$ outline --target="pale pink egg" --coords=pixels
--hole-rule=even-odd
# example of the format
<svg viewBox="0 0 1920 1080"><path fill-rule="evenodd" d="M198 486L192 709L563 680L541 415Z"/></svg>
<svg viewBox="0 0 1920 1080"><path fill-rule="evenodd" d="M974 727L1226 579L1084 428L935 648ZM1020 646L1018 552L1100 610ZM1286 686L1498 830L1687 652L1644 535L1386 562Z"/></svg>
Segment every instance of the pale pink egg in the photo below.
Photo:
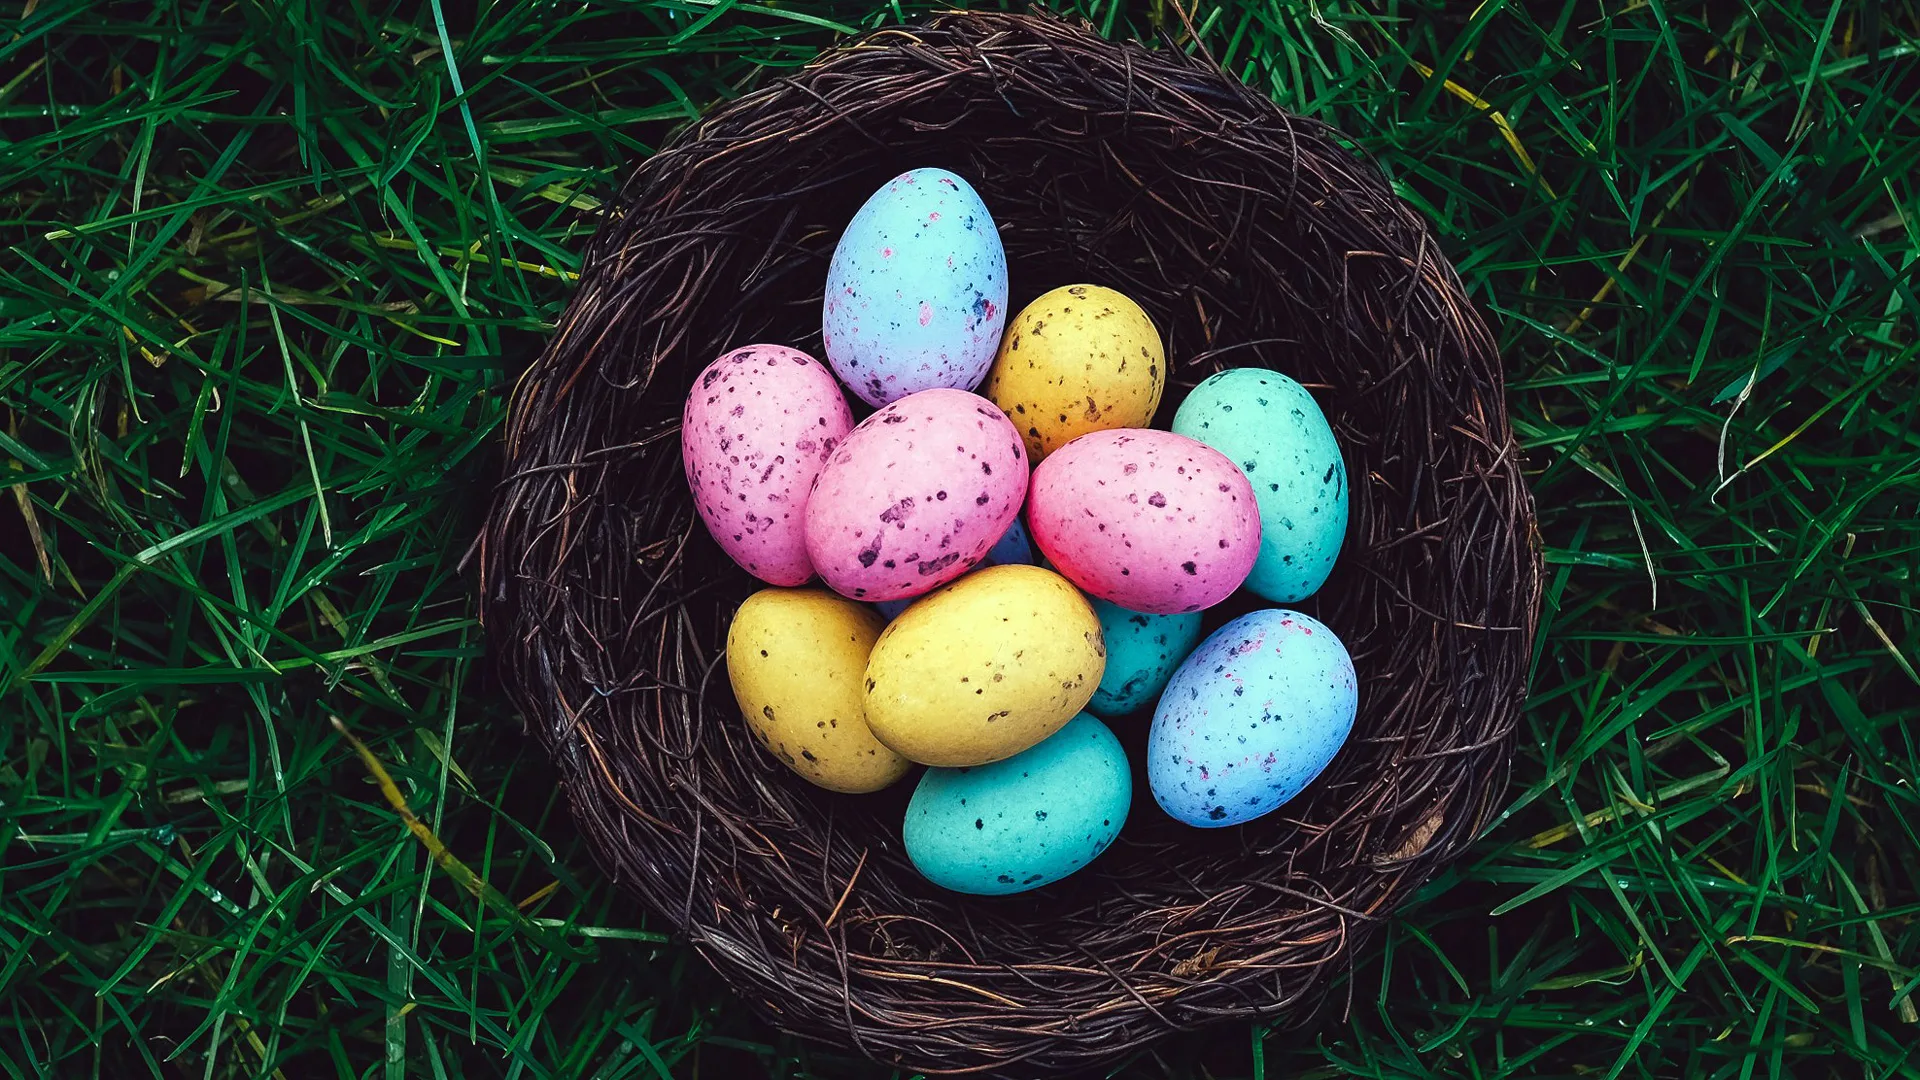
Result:
<svg viewBox="0 0 1920 1080"><path fill-rule="evenodd" d="M843 596L877 602L919 595L957 578L982 560L1017 517L1027 489L1028 467L1023 440L1003 412L984 398L961 390L938 388L913 393L882 408L853 429L822 470L806 507L806 549L823 580Z"/></svg>
<svg viewBox="0 0 1920 1080"><path fill-rule="evenodd" d="M1116 429L1085 434L1050 454L1033 473L1028 508L1029 531L1049 562L1082 590L1130 610L1158 614L1198 611L1222 601L1243 583L1259 553L1259 513L1248 479L1228 458L1200 442L1162 430Z"/></svg>
<svg viewBox="0 0 1920 1080"><path fill-rule="evenodd" d="M756 577L773 585L794 586L809 580L815 573L804 538L804 510L816 477L853 427L851 412L833 375L818 361L792 348L761 344L733 350L713 361L696 379L685 403L682 425L683 464L697 510L717 543L732 559Z"/></svg>

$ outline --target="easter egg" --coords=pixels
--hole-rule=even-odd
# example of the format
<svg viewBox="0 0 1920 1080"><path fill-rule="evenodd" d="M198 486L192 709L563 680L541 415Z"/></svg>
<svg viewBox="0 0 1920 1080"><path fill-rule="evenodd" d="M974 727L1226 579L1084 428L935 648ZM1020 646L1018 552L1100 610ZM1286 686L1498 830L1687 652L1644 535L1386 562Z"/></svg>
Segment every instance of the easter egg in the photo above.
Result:
<svg viewBox="0 0 1920 1080"><path fill-rule="evenodd" d="M1125 753L1115 735L1096 718L1081 712L1046 740L1010 758L983 766L930 769L923 775L909 803L903 828L904 847L911 862L930 882L952 891L979 895L1003 895L1026 891L1062 879L1090 863L1109 846L1124 825L1131 802L1132 781Z"/></svg>
<svg viewBox="0 0 1920 1080"><path fill-rule="evenodd" d="M1331 428L1313 397L1296 381L1276 371L1238 367L1217 373L1200 383L1181 404L1172 422L1172 430L1213 447L1238 464L1251 483L1261 520L1260 552L1245 583L1250 591L1275 602L1293 602L1314 594L1327 579L1341 548L1348 521L1348 485L1343 460Z"/></svg>
<svg viewBox="0 0 1920 1080"><path fill-rule="evenodd" d="M877 407L930 388L974 389L985 375L999 343L1006 316L1007 264L1000 237L985 204L965 180L942 169L922 168L900 174L873 194L858 210L843 233L832 256L823 301L823 336L827 357L836 374L862 399Z"/></svg>
<svg viewBox="0 0 1920 1080"><path fill-rule="evenodd" d="M1113 717L1129 714L1154 701L1178 667L1201 638L1201 613L1154 614L1131 611L1097 598L1091 602L1100 622L1107 653L1105 672L1086 709L1100 716Z"/></svg>
<svg viewBox="0 0 1920 1080"><path fill-rule="evenodd" d="M1100 682L1106 656L1099 623L1087 601L1061 576L1038 567L1013 564L979 570L925 597L889 624L874 647L866 669L866 717L876 737L907 759L931 765L963 768L1008 758L1050 736L1083 708Z"/></svg>
<svg viewBox="0 0 1920 1080"><path fill-rule="evenodd" d="M1357 708L1357 682L1353 664L1344 646L1329 628L1306 615L1283 609L1264 609L1232 620L1215 631L1180 666L1162 695L1149 732L1147 774L1156 801L1171 817L1190 825L1209 828L1237 825L1271 812L1298 795L1332 761L1351 731Z"/></svg>
<svg viewBox="0 0 1920 1080"><path fill-rule="evenodd" d="M804 540L804 509L814 480L853 425L851 413L837 384L824 366L802 352L776 345L754 345L730 351L709 364L695 380L684 405L681 431L683 466L697 511L723 552L754 576L774 585L799 585L815 573Z"/></svg>
<svg viewBox="0 0 1920 1080"><path fill-rule="evenodd" d="M1047 457L1033 472L1028 499L1028 520L1034 540L1051 565L1086 592L1131 610L1155 614L1198 611L1224 599L1243 582L1259 550L1260 526L1257 507L1247 479L1233 463L1209 446L1170 432L1147 429L1097 431L1077 438Z"/></svg>
<svg viewBox="0 0 1920 1080"><path fill-rule="evenodd" d="M1007 418L983 398L960 390L936 389L913 394L881 409L852 429L821 469L805 507L805 547L812 564L828 586L845 596L872 602L917 596L958 577L979 562L1017 519L1029 477L1024 447Z"/></svg>
<svg viewBox="0 0 1920 1080"><path fill-rule="evenodd" d="M982 393L998 405L1021 433L1035 464L1070 440L1093 430L1149 427L1165 386L1165 361L1161 338L1147 314L1131 299L1111 289L1093 285L1074 285L1050 290L1021 310L1008 324Z"/></svg>
<svg viewBox="0 0 1920 1080"><path fill-rule="evenodd" d="M1033 555L1030 539L1020 519L1017 516L999 540L988 551L986 555L978 565L982 567L1009 564L1033 564ZM887 619L892 620L913 603L913 598L875 603L875 608Z"/></svg>
<svg viewBox="0 0 1920 1080"><path fill-rule="evenodd" d="M831 791L860 793L880 790L902 777L911 764L875 739L865 719L863 679L868 658L884 624L865 606L818 589L765 589L747 598L730 623L727 642L727 671L741 711L759 742L802 778Z"/></svg>

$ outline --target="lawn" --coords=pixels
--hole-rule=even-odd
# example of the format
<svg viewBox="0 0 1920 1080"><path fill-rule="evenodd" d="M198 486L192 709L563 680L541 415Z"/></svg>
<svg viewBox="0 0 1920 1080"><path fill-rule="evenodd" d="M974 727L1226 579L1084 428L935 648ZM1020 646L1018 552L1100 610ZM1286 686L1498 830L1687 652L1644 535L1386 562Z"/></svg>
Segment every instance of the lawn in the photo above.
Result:
<svg viewBox="0 0 1920 1080"><path fill-rule="evenodd" d="M0 1070L8 1077L866 1077L880 1072L774 1034L725 991L690 950L603 881L487 670L469 554L493 477L506 394L566 304L583 249L630 167L706 106L770 81L856 29L911 19L920 6L852 0L500 0L480 5L352 0L0 0L0 513ZM1533 686L1505 808L1467 858L1432 883L1304 1023L1180 1036L1123 1068L1127 1077L1920 1077L1920 298L1920 20L1912 3L1307 0L1090 1L1078 8L1104 33L1208 52L1252 87L1347 130L1426 216L1500 340L1549 571ZM416 831L394 811L354 738L412 808Z"/></svg>

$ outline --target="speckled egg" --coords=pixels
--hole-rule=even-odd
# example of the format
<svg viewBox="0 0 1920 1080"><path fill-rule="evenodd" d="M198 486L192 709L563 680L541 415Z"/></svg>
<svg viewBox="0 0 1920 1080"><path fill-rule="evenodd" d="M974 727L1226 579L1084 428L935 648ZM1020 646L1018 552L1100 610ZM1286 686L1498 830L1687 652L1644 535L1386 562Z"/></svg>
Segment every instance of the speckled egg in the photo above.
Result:
<svg viewBox="0 0 1920 1080"><path fill-rule="evenodd" d="M1113 733L1096 718L1081 712L1045 741L1009 759L978 767L928 769L909 802L903 829L904 848L916 868L935 885L964 894L993 895L1018 893L1062 879L1089 864L1108 847L1124 825L1131 802L1132 782L1124 751Z"/></svg>
<svg viewBox="0 0 1920 1080"><path fill-rule="evenodd" d="M1214 447L1240 466L1251 483L1260 513L1262 530L1259 554L1245 583L1250 591L1275 602L1294 602L1312 595L1325 582L1339 554L1348 522L1348 485L1341 453L1328 422L1312 396L1297 381L1272 370L1239 367L1218 373L1201 382L1183 401L1171 425L1174 431Z"/></svg>
<svg viewBox="0 0 1920 1080"><path fill-rule="evenodd" d="M880 790L902 777L911 764L875 739L865 719L863 677L869 654L883 627L879 617L864 606L818 588L761 590L748 598L736 612L727 632L727 670L740 709L759 743L797 774L816 785L834 791L860 793Z"/></svg>
<svg viewBox="0 0 1920 1080"><path fill-rule="evenodd" d="M1005 416L983 398L960 390L936 389L913 394L875 412L847 435L819 473L805 511L805 547L813 566L832 589L851 598L880 601L917 596L958 577L980 561L1017 518L1029 478L1024 446Z"/></svg>
<svg viewBox="0 0 1920 1080"><path fill-rule="evenodd" d="M989 550L979 566L983 568L989 566L1013 564L1033 564L1032 546L1026 530L1018 516L999 540ZM913 598L879 602L873 606L885 617L890 620L896 617L914 602Z"/></svg>
<svg viewBox="0 0 1920 1080"><path fill-rule="evenodd" d="M684 471L698 512L721 549L748 572L773 585L799 585L813 576L814 569L804 542L804 511L814 480L854 424L842 392L824 366L804 353L778 345L754 345L730 351L709 364L695 380L684 405L681 434Z"/></svg>
<svg viewBox="0 0 1920 1080"><path fill-rule="evenodd" d="M1006 316L1007 264L1000 237L985 204L965 180L942 169L922 168L900 174L871 196L850 221L832 255L823 301L823 334L826 353L835 372L860 398L877 407L929 388L974 389L985 375L1001 339Z"/></svg>
<svg viewBox="0 0 1920 1080"><path fill-rule="evenodd" d="M1119 292L1097 285L1074 285L1050 290L1024 308L1009 323L982 393L1004 410L1022 435L1034 464L1073 438L1094 430L1149 427L1165 386L1165 361L1160 335L1141 307Z"/></svg>
<svg viewBox="0 0 1920 1080"><path fill-rule="evenodd" d="M1348 737L1357 709L1357 676L1347 650L1328 627L1309 617L1286 609L1264 609L1233 620L1212 633L1178 669L1160 699L1148 737L1148 778L1156 801L1173 818L1201 828L1236 825L1266 815L1295 797L1327 767Z"/></svg>
<svg viewBox="0 0 1920 1080"><path fill-rule="evenodd" d="M1029 565L1003 565L974 572L922 599L888 625L871 653L866 672L866 717L876 737L908 759L936 766L967 767L1008 758L1050 736L1084 707L1101 680L1106 655L1099 623L1087 602L1063 577Z"/></svg>
<svg viewBox="0 0 1920 1080"><path fill-rule="evenodd" d="M1201 613L1150 614L1126 609L1097 597L1091 603L1100 622L1107 651L1106 671L1087 708L1100 716L1116 717L1135 712L1154 701L1201 637Z"/></svg>
<svg viewBox="0 0 1920 1080"><path fill-rule="evenodd" d="M1214 449L1175 433L1148 429L1097 431L1077 438L1048 456L1034 472L1028 497L1028 520L1035 542L1052 566L1086 592L1131 610L1157 614L1198 611L1223 600L1243 582L1258 552L1261 525L1252 491L1240 469Z"/></svg>

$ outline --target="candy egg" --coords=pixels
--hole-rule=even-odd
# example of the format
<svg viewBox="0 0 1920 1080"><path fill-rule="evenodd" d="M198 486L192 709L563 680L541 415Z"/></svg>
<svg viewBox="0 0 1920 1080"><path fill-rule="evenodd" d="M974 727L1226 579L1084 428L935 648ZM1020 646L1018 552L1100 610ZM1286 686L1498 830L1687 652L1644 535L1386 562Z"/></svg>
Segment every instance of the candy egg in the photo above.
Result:
<svg viewBox="0 0 1920 1080"><path fill-rule="evenodd" d="M1158 615L1127 610L1097 597L1091 603L1100 621L1107 650L1105 673L1087 708L1098 716L1115 717L1130 714L1155 700L1179 666L1200 639L1202 616L1197 612Z"/></svg>
<svg viewBox="0 0 1920 1080"><path fill-rule="evenodd" d="M982 567L1011 564L1033 564L1033 555L1030 539L1020 519L1017 516L999 540L990 549L978 565ZM875 607L885 618L892 620L914 602L913 598L875 603Z"/></svg>
<svg viewBox="0 0 1920 1080"><path fill-rule="evenodd" d="M1124 751L1113 733L1098 720L1082 712L1043 742L1009 759L978 767L928 769L909 802L903 829L904 848L917 870L938 886L964 893L994 896L1022 892L1059 880L1087 865L1107 848L1123 827L1131 803L1132 781Z"/></svg>
<svg viewBox="0 0 1920 1080"><path fill-rule="evenodd" d="M1092 430L1149 427L1163 391L1165 363L1161 337L1144 311L1124 294L1097 285L1074 285L1055 289L1034 300L1009 322L982 392L1005 411L1025 440L1031 460L1036 463L1063 444Z"/></svg>
<svg viewBox="0 0 1920 1080"><path fill-rule="evenodd" d="M902 777L911 764L874 739L865 718L863 678L870 652L882 629L881 619L865 606L817 589L765 589L749 597L738 609L728 630L727 672L742 713L760 743L797 774L820 787L839 792L874 792Z"/></svg>
<svg viewBox="0 0 1920 1080"><path fill-rule="evenodd" d="M1273 811L1299 794L1332 760L1350 733L1358 706L1355 669L1344 646L1329 628L1306 615L1283 609L1265 609L1232 620L1215 631L1182 664L1161 696L1149 733L1147 774L1156 801L1171 817L1198 827L1220 827L1243 823Z"/></svg>
<svg viewBox="0 0 1920 1080"><path fill-rule="evenodd" d="M1170 432L1142 429L1098 431L1079 437L1048 456L1033 473L1028 499L1028 522L1037 546L1058 571L1090 594L1135 611L1160 614L1197 611L1219 602L1240 586L1259 551L1260 528L1257 507L1247 479L1233 463L1206 445Z"/></svg>
<svg viewBox="0 0 1920 1080"><path fill-rule="evenodd" d="M946 170L922 168L896 176L866 201L848 224L832 255L823 301L823 335L826 354L835 372L861 398L876 407L933 387L970 390L980 383L997 349L1006 317L1007 265L1000 237L983 201L966 181Z"/></svg>
<svg viewBox="0 0 1920 1080"><path fill-rule="evenodd" d="M806 506L805 549L824 582L843 595L873 602L916 596L958 577L980 561L1017 518L1025 492L1028 474L1024 446L1005 416L984 399L959 390L935 389L913 394L875 412L847 435L819 474Z"/></svg>
<svg viewBox="0 0 1920 1080"><path fill-rule="evenodd" d="M1201 382L1183 401L1172 422L1172 430L1214 447L1240 466L1251 482L1262 524L1260 552L1245 583L1250 591L1275 602L1294 602L1315 593L1326 580L1339 554L1348 522L1348 486L1340 450L1328 422L1312 396L1293 379L1272 370L1239 367L1220 372Z"/></svg>
<svg viewBox="0 0 1920 1080"><path fill-rule="evenodd" d="M1087 601L1060 575L1031 565L1005 565L979 570L923 598L888 625L871 653L866 672L866 717L876 737L903 756L925 764L952 767L974 766L1011 757L1055 732L1084 707L1101 680L1106 655L1099 623Z"/></svg>
<svg viewBox="0 0 1920 1080"><path fill-rule="evenodd" d="M681 433L683 465L697 511L721 549L749 573L774 585L799 585L815 573L804 540L804 509L814 480L853 425L850 409L829 371L806 354L778 345L752 345L726 353L707 366L695 380L684 405Z"/></svg>

